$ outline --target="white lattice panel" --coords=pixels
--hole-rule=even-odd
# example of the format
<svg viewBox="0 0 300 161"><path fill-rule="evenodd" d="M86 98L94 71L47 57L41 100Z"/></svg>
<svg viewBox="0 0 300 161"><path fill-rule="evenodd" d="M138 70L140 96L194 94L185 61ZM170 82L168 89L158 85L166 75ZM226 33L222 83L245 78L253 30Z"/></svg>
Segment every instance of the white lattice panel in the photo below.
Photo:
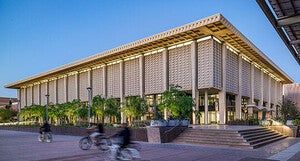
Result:
<svg viewBox="0 0 300 161"><path fill-rule="evenodd" d="M26 88L27 92L27 105L32 105L32 95L33 97L32 92L32 87L31 86Z"/></svg>
<svg viewBox="0 0 300 161"><path fill-rule="evenodd" d="M88 76L88 72L82 72L84 73L80 73L79 76L79 99L82 101L88 101L88 93L87 88L89 87Z"/></svg>
<svg viewBox="0 0 300 161"><path fill-rule="evenodd" d="M216 41L213 41L213 71L214 69L213 76L213 87L220 89L222 86L222 45Z"/></svg>
<svg viewBox="0 0 300 161"><path fill-rule="evenodd" d="M275 102L276 104L275 99L275 81L272 77L271 79L271 83L270 96L271 100L269 101L274 104Z"/></svg>
<svg viewBox="0 0 300 161"><path fill-rule="evenodd" d="M97 68L99 69L94 69L92 72L92 82L93 96L99 95L103 95L103 69L101 68Z"/></svg>
<svg viewBox="0 0 300 161"><path fill-rule="evenodd" d="M140 82L139 73L139 59L137 58L138 59L129 60L124 62L124 76L125 92L125 96L139 95L140 94L139 90L140 90L139 80Z"/></svg>
<svg viewBox="0 0 300 161"><path fill-rule="evenodd" d="M277 102L281 102L282 101L283 91L283 87L282 83L279 83L278 81L277 85L278 91L277 89L278 93L277 96L279 101Z"/></svg>
<svg viewBox="0 0 300 161"><path fill-rule="evenodd" d="M42 83L41 86L41 105L46 105L46 99L45 95L47 94L47 83Z"/></svg>
<svg viewBox="0 0 300 161"><path fill-rule="evenodd" d="M192 76L191 71L192 73L191 66L191 45L187 45L185 46L176 48L169 51L169 83L172 84L177 84L182 87L182 90L191 90L191 84Z"/></svg>
<svg viewBox="0 0 300 161"><path fill-rule="evenodd" d="M238 79L238 55L237 55L231 51L227 49L226 66L226 91L229 92L237 94L238 92L238 84L239 86Z"/></svg>
<svg viewBox="0 0 300 161"><path fill-rule="evenodd" d="M199 89L204 88L209 88L213 87L213 74L214 76L213 66L214 62L213 61L213 40L211 39L209 40L198 42L198 87Z"/></svg>
<svg viewBox="0 0 300 161"><path fill-rule="evenodd" d="M255 67L254 68L254 99L260 100L261 98L261 87L262 89L261 84L261 70Z"/></svg>
<svg viewBox="0 0 300 161"><path fill-rule="evenodd" d="M153 54L146 56L145 57L145 93L146 95L150 94L163 93L163 59L162 52L158 52L160 53Z"/></svg>
<svg viewBox="0 0 300 161"><path fill-rule="evenodd" d="M251 64L248 62L244 60L242 60L242 79L241 90L242 96L249 97L250 97L250 93L251 77Z"/></svg>
<svg viewBox="0 0 300 161"><path fill-rule="evenodd" d="M21 88L20 93L21 91L21 107L27 106L26 105L26 88Z"/></svg>
<svg viewBox="0 0 300 161"><path fill-rule="evenodd" d="M51 81L47 83L49 83L49 91L48 89L49 93L49 103L54 103L55 105L56 101L55 99L56 95L56 92L55 81Z"/></svg>
<svg viewBox="0 0 300 161"><path fill-rule="evenodd" d="M112 64L114 65L107 66L107 97L112 97L119 98L120 96L120 64Z"/></svg>
<svg viewBox="0 0 300 161"><path fill-rule="evenodd" d="M62 79L58 79L57 82L57 90L58 90L57 92L58 96L58 100L57 100L59 104L64 103L65 101L65 89L64 78L60 78Z"/></svg>
<svg viewBox="0 0 300 161"><path fill-rule="evenodd" d="M264 102L269 102L269 97L268 99L269 94L268 96L269 90L269 76L268 75L264 73L263 80L264 80L263 85L263 98Z"/></svg>
<svg viewBox="0 0 300 161"><path fill-rule="evenodd" d="M68 76L68 101L71 102L75 99L77 99L76 96L76 91L75 87L76 89L75 80L75 75L70 75L72 76Z"/></svg>
<svg viewBox="0 0 300 161"><path fill-rule="evenodd" d="M33 104L34 104L38 105L39 103L39 94L40 96L39 89L39 85L34 85L33 88Z"/></svg>

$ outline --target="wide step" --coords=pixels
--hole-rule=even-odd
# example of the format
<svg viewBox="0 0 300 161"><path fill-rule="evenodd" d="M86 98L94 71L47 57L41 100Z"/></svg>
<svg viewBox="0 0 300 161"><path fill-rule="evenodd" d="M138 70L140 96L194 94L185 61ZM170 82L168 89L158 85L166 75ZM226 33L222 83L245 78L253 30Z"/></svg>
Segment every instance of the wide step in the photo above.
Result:
<svg viewBox="0 0 300 161"><path fill-rule="evenodd" d="M243 130L237 131L239 130L229 130L207 129L194 129L188 128L190 129L187 129L176 138L173 142L174 143L196 144L205 145L212 145L225 146L241 148L251 148L251 149L260 147L274 142L283 139L287 137L276 132L266 128L259 128Z"/></svg>

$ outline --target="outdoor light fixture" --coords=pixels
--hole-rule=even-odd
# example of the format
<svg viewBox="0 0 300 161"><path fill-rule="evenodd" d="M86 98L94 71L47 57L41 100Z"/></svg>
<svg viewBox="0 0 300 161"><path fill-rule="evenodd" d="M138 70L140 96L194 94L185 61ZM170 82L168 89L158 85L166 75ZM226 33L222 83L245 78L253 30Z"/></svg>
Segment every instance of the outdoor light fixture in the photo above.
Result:
<svg viewBox="0 0 300 161"><path fill-rule="evenodd" d="M91 94L92 88L91 87L87 87L88 93L88 127L90 127L91 118L90 117L91 103Z"/></svg>
<svg viewBox="0 0 300 161"><path fill-rule="evenodd" d="M51 95L47 94L45 95L46 99L46 122L48 122L48 111L49 97Z"/></svg>

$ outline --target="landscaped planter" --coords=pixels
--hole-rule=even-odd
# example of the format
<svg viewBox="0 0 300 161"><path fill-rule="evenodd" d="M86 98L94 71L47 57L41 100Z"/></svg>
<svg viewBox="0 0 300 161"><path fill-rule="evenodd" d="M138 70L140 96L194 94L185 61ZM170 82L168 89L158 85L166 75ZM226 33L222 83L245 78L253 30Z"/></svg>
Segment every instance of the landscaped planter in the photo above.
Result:
<svg viewBox="0 0 300 161"><path fill-rule="evenodd" d="M177 126L181 123L180 122L179 120L168 120L168 126Z"/></svg>
<svg viewBox="0 0 300 161"><path fill-rule="evenodd" d="M181 120L181 125L184 126L189 126L189 120L187 119L183 119L185 120Z"/></svg>
<svg viewBox="0 0 300 161"><path fill-rule="evenodd" d="M168 124L168 122L164 120L151 120L150 122L150 126L167 126Z"/></svg>

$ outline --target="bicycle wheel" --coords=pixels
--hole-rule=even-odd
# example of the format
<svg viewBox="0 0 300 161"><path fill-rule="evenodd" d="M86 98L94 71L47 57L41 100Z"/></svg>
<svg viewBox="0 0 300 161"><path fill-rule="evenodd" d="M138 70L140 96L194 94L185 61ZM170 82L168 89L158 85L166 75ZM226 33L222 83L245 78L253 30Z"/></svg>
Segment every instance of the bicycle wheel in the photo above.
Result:
<svg viewBox="0 0 300 161"><path fill-rule="evenodd" d="M98 143L98 147L97 145L98 149L99 149L103 151L105 151L109 149L109 147L107 146L111 145L110 140L111 139L103 138L99 138Z"/></svg>
<svg viewBox="0 0 300 161"><path fill-rule="evenodd" d="M120 152L120 155L119 153L118 159L123 160L132 160L133 159L131 151L129 149L125 148L126 149L122 149Z"/></svg>
<svg viewBox="0 0 300 161"><path fill-rule="evenodd" d="M39 142L43 142L43 140L42 136L43 138L42 134L39 134L38 136L38 140Z"/></svg>
<svg viewBox="0 0 300 161"><path fill-rule="evenodd" d="M91 137L85 137L81 139L80 139L79 143L79 147L83 150L87 150L91 148L92 144L93 144L91 139L89 138Z"/></svg>
<svg viewBox="0 0 300 161"><path fill-rule="evenodd" d="M49 143L53 142L52 141L52 134L51 133L47 133L46 135L45 133L45 141Z"/></svg>
<svg viewBox="0 0 300 161"><path fill-rule="evenodd" d="M126 147L131 148L133 148L139 151L140 151L142 147L140 143L136 142L132 142Z"/></svg>

